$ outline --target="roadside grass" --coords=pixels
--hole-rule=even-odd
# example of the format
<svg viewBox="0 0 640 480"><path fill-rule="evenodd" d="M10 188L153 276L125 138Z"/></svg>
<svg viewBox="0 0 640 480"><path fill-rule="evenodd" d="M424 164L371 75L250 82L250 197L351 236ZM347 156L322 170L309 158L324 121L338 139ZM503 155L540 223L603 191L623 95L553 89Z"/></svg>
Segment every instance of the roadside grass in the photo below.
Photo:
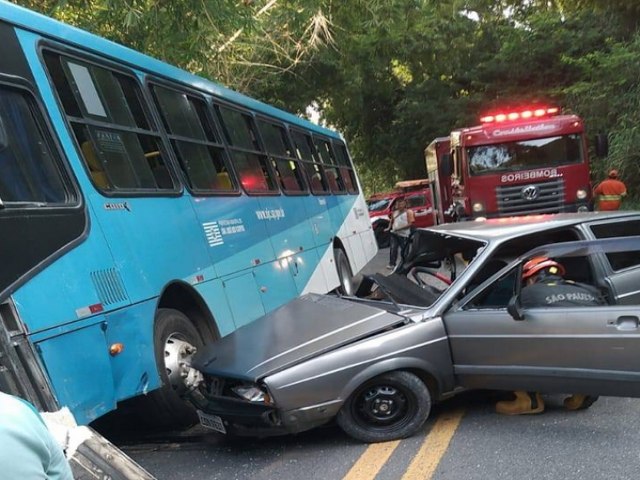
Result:
<svg viewBox="0 0 640 480"><path fill-rule="evenodd" d="M623 201L621 206L621 210L640 210L640 199L638 198L625 198Z"/></svg>

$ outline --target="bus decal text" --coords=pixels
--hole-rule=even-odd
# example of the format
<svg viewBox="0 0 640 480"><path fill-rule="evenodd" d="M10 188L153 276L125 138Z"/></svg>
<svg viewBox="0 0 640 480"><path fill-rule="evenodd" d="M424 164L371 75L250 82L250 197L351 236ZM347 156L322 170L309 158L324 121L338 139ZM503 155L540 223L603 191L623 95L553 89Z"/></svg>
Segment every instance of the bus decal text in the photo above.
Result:
<svg viewBox="0 0 640 480"><path fill-rule="evenodd" d="M256 210L255 213L259 220L279 220L285 217L285 212L283 208L279 208L277 209L270 209Z"/></svg>

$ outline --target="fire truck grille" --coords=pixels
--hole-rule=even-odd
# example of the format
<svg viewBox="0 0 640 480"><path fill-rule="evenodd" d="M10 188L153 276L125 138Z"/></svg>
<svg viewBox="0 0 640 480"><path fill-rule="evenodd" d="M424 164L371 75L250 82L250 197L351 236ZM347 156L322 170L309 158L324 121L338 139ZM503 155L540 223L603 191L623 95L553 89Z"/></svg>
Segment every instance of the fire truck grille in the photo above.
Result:
<svg viewBox="0 0 640 480"><path fill-rule="evenodd" d="M558 213L562 210L564 195L564 182L562 177L539 183L524 184L513 186L498 186L496 191L499 214L514 215L540 213Z"/></svg>

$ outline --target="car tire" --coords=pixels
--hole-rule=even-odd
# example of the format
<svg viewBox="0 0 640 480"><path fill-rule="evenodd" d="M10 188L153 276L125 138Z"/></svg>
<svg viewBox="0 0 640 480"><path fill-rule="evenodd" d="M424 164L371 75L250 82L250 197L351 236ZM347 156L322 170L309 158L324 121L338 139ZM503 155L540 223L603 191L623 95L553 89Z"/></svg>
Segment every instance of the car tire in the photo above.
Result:
<svg viewBox="0 0 640 480"><path fill-rule="evenodd" d="M354 438L363 442L372 443L389 441L408 437L414 434L423 426L429 415L431 408L431 396L429 390L422 380L412 373L403 371L397 371L384 374L369 380L355 390L341 409L337 416L337 422L344 432Z"/></svg>
<svg viewBox="0 0 640 480"><path fill-rule="evenodd" d="M144 397L140 397L139 411L145 424L150 427L161 429L173 428L180 429L188 428L198 422L197 414L194 408L183 399L181 395L186 387L181 383L180 368L180 362L189 359L185 357L194 354L185 351L189 346L198 349L204 344L202 337L189 318L180 311L166 308L158 310L156 314L154 334L154 348L157 367L162 385L159 389L153 391Z"/></svg>
<svg viewBox="0 0 640 480"><path fill-rule="evenodd" d="M338 276L339 278L339 285L336 290L340 295L353 296L355 293L356 289L354 277L347 257L343 250L337 247L334 251L334 258Z"/></svg>

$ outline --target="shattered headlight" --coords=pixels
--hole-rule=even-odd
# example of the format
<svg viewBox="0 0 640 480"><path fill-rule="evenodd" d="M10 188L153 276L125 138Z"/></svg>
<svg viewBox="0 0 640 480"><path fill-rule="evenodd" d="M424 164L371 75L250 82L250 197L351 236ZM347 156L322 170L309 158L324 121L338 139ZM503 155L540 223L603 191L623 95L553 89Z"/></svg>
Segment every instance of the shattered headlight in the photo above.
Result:
<svg viewBox="0 0 640 480"><path fill-rule="evenodd" d="M255 403L261 403L267 405L272 405L272 401L270 396L266 389L254 384L242 384L230 388L235 394L244 399L250 402Z"/></svg>

